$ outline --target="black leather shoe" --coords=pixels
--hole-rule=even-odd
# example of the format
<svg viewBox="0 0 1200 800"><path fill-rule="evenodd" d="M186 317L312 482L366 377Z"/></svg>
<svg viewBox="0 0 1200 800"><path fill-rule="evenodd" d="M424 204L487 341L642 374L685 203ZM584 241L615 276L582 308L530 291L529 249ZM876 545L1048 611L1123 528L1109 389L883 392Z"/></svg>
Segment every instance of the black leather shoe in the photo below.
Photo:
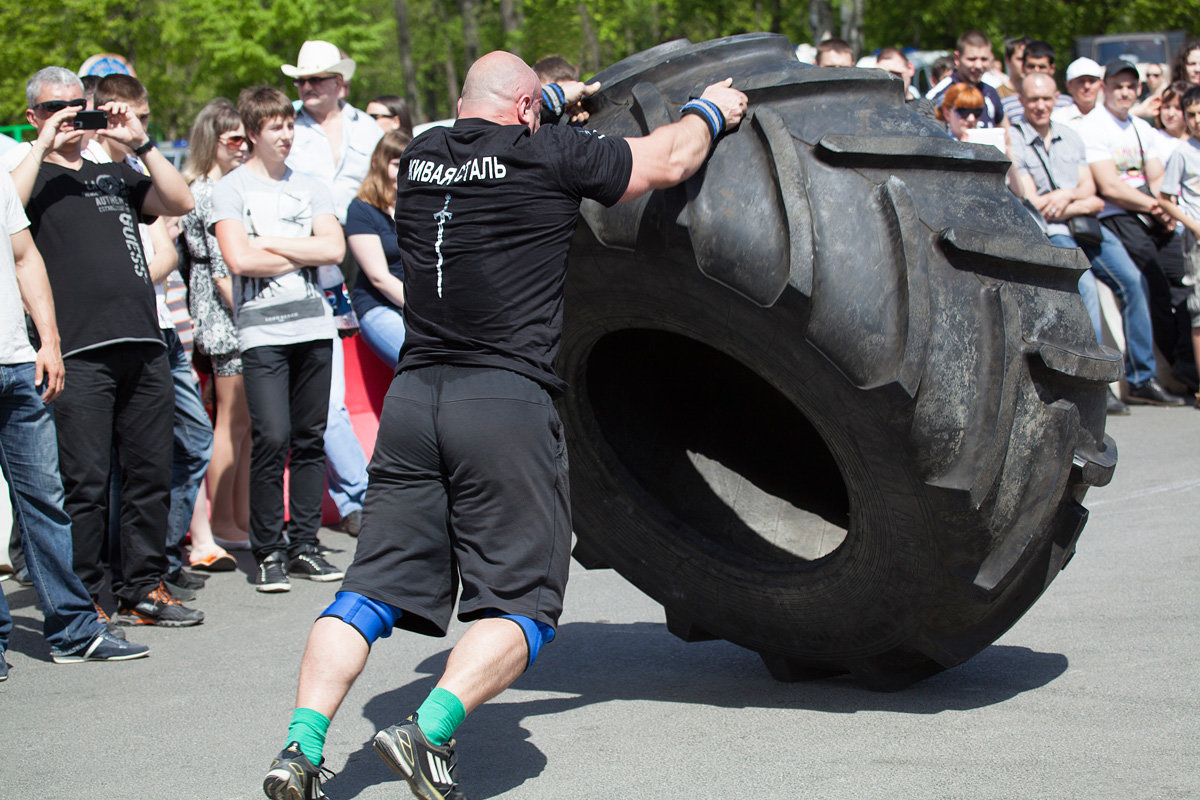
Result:
<svg viewBox="0 0 1200 800"><path fill-rule="evenodd" d="M1130 404L1139 404L1163 406L1183 406L1187 403L1184 398L1170 393L1161 386L1156 378L1152 378L1139 386L1130 386L1125 401Z"/></svg>
<svg viewBox="0 0 1200 800"><path fill-rule="evenodd" d="M1107 404L1106 411L1108 415L1119 415L1121 416L1130 415L1130 410L1124 402L1122 402L1110 388L1107 393Z"/></svg>

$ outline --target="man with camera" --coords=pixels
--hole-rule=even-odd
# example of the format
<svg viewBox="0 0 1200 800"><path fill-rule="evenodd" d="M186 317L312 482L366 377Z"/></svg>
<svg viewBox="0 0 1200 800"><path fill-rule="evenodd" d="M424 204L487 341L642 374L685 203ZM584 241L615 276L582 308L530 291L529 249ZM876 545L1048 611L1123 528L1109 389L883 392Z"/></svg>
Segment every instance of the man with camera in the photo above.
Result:
<svg viewBox="0 0 1200 800"><path fill-rule="evenodd" d="M173 386L166 347L159 328L151 277L136 225L159 216L181 216L193 208L192 196L182 176L160 152L126 103L110 102L95 111L96 136L126 145L143 160L150 175L142 175L124 163L97 164L82 158L84 129L78 125L85 102L79 78L62 67L46 67L27 82L28 120L39 133L29 153L11 174L25 205L33 238L46 263L59 328L67 385L54 404L66 510L72 522L74 568L95 602L104 580L101 562L112 451L116 449L121 465L121 578L113 588L118 601L118 623L175 627L198 624L204 615L182 606L161 583L167 570L164 533L167 527L172 456Z"/></svg>

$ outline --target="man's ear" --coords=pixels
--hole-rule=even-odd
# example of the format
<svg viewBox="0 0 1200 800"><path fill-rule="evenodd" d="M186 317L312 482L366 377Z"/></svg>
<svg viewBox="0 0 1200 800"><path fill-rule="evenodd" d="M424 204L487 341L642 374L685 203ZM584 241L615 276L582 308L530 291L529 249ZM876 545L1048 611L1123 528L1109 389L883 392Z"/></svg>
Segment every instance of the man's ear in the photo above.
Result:
<svg viewBox="0 0 1200 800"><path fill-rule="evenodd" d="M25 115L28 123L36 128L37 128L35 112L31 109L26 109Z"/></svg>
<svg viewBox="0 0 1200 800"><path fill-rule="evenodd" d="M528 95L522 95L517 102L517 115L518 119L522 125L528 126L534 121L535 117L534 111L535 103L534 99Z"/></svg>

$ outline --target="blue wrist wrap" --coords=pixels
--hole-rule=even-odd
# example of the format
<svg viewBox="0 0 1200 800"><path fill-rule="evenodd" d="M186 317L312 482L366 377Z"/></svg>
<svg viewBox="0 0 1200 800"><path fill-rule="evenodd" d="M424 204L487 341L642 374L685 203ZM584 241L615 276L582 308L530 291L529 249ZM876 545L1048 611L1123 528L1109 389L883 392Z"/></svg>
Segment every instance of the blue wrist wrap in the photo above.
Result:
<svg viewBox="0 0 1200 800"><path fill-rule="evenodd" d="M565 94L560 86L555 83L549 83L542 87L543 110L545 115L552 117L555 121L562 116L565 106Z"/></svg>
<svg viewBox="0 0 1200 800"><path fill-rule="evenodd" d="M694 114L701 117L707 124L713 141L724 131L726 121L723 114L716 104L703 98L691 99L681 107L681 115Z"/></svg>

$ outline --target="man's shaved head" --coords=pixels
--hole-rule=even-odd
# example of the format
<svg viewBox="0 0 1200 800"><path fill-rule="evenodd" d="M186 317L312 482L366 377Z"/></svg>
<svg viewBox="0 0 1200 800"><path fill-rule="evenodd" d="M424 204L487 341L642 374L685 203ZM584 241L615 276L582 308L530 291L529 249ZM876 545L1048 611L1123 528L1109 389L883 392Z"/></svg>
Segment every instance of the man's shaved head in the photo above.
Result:
<svg viewBox="0 0 1200 800"><path fill-rule="evenodd" d="M535 72L517 56L504 51L494 51L479 58L470 68L466 76L459 105L459 116L481 117L504 123L517 122L517 105L524 97L541 102L541 85Z"/></svg>
<svg viewBox="0 0 1200 800"><path fill-rule="evenodd" d="M1019 87L1021 95L1030 96L1036 92L1043 91L1053 92L1057 96L1057 86L1054 80L1050 75L1043 73L1028 73L1022 80Z"/></svg>

